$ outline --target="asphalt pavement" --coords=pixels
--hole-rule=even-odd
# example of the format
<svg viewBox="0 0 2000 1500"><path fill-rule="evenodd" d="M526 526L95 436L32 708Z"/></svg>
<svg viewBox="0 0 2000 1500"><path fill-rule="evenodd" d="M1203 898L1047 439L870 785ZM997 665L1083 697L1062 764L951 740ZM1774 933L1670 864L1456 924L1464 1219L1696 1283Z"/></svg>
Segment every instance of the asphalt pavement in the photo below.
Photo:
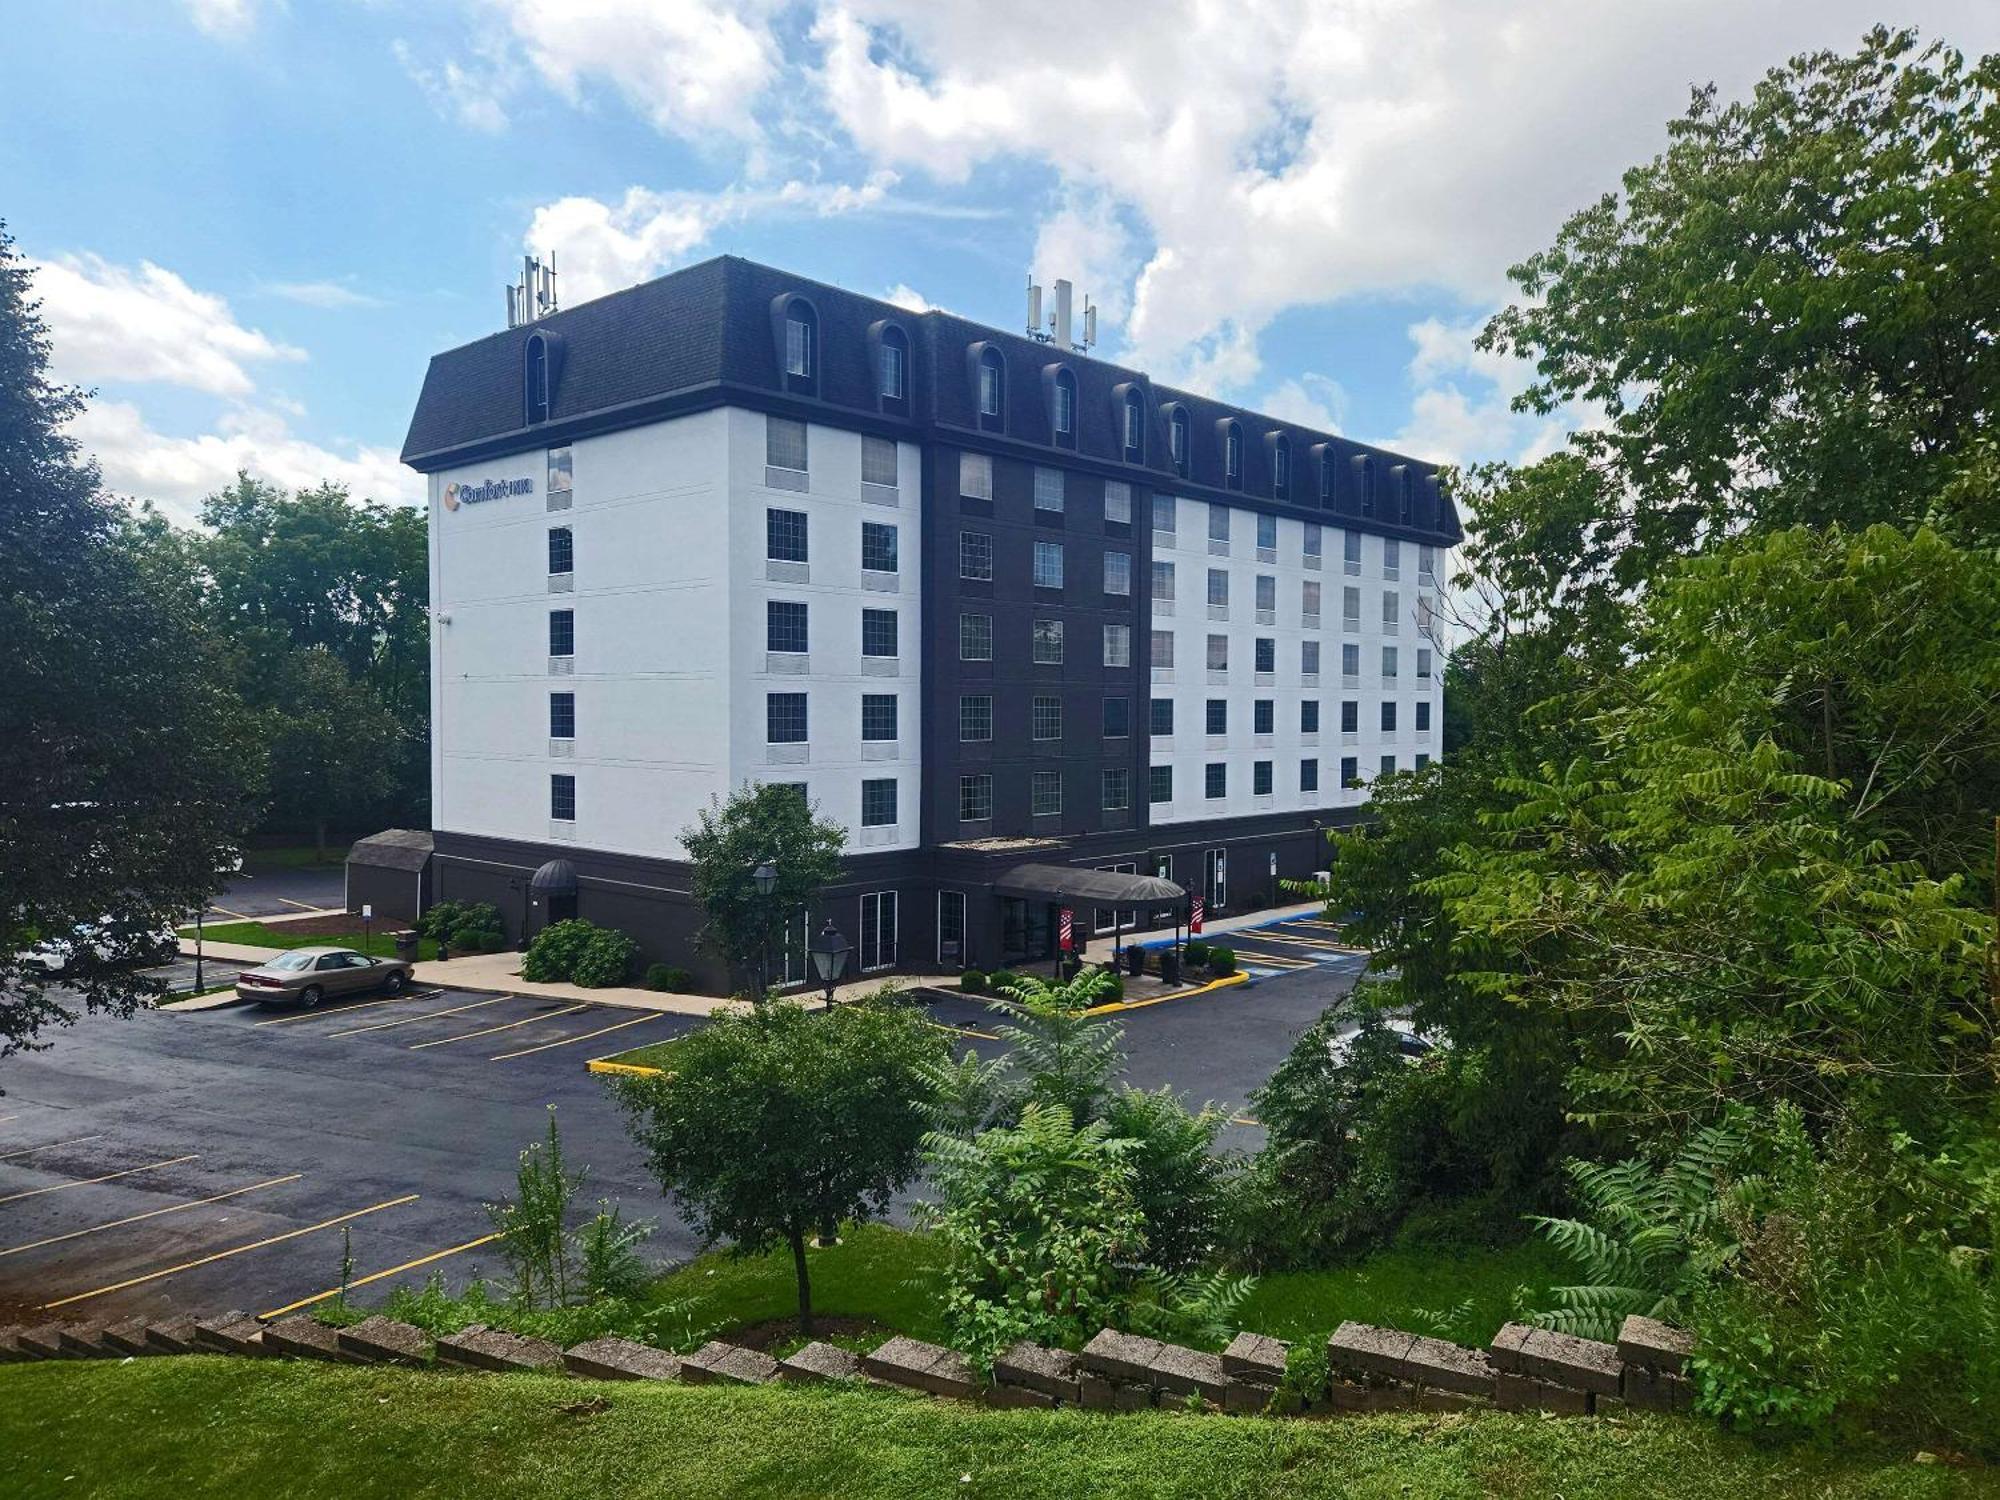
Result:
<svg viewBox="0 0 2000 1500"><path fill-rule="evenodd" d="M224 922L342 907L345 900L345 866L322 867L258 866L253 864L231 876L222 892L216 896L205 914L210 922Z"/></svg>

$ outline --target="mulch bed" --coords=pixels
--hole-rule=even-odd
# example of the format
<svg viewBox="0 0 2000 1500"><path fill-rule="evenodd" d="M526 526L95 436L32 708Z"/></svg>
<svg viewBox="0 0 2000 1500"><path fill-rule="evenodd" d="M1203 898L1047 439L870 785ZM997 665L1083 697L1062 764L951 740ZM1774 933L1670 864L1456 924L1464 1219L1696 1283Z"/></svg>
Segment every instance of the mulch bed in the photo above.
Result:
<svg viewBox="0 0 2000 1500"><path fill-rule="evenodd" d="M796 1316L766 1320L725 1331L717 1336L731 1344L765 1351L800 1339ZM815 1315L813 1339L828 1341L851 1338L883 1340L889 1337L892 1331L868 1319L844 1316Z"/></svg>

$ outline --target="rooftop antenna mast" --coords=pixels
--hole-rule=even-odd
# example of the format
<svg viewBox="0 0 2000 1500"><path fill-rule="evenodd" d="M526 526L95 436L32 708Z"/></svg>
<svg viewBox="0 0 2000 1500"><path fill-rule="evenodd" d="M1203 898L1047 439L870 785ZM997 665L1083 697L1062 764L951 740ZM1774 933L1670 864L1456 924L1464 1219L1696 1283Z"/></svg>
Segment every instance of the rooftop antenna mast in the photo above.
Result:
<svg viewBox="0 0 2000 1500"><path fill-rule="evenodd" d="M536 321L558 310L555 258L551 251L546 265L534 255L524 255L520 283L506 287L508 327L512 328Z"/></svg>

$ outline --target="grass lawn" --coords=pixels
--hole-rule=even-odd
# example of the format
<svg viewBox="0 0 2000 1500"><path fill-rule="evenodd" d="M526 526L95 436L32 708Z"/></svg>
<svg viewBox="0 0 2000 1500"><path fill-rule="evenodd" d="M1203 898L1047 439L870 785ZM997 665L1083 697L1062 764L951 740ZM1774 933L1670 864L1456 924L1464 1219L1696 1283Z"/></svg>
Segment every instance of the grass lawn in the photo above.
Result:
<svg viewBox="0 0 2000 1500"><path fill-rule="evenodd" d="M343 865L349 845L345 843L329 844L323 861L314 846L309 845L246 849L243 854L244 865L251 868L329 869Z"/></svg>
<svg viewBox="0 0 2000 1500"><path fill-rule="evenodd" d="M359 926L352 932L303 932L285 924L275 925L247 921L243 922L204 924L204 941L282 949L323 946L344 947L367 952L377 957L392 957L394 952L390 933L395 929L387 924L378 927L366 942ZM436 959L436 944L432 939L420 939L420 958L427 961ZM194 927L180 928L181 937L194 937Z"/></svg>
<svg viewBox="0 0 2000 1500"><path fill-rule="evenodd" d="M9 1497L264 1495L576 1496L973 1497L1187 1496L1209 1500L1277 1496L1427 1497L1559 1495L1571 1500L1696 1496L1772 1500L1812 1496L1918 1500L1994 1493L1986 1474L1912 1463L1908 1451L1842 1452L1762 1447L1691 1418L1567 1421L1506 1414L1390 1415L1286 1422L1162 1411L1113 1416L1078 1412L994 1411L889 1391L780 1386L753 1389L583 1383L557 1376L488 1376L194 1356L135 1360L30 1363L0 1368L0 1439Z"/></svg>
<svg viewBox="0 0 2000 1500"><path fill-rule="evenodd" d="M1275 1273L1261 1277L1239 1320L1247 1328L1289 1340L1322 1339L1346 1319L1435 1334L1472 1347L1485 1347L1501 1326L1516 1316L1516 1290L1526 1287L1532 1298L1573 1278L1573 1268L1546 1241L1530 1240L1502 1250L1385 1250L1349 1266L1320 1271Z"/></svg>
<svg viewBox="0 0 2000 1500"><path fill-rule="evenodd" d="M669 1070L673 1065L671 1060L678 1045L678 1039L649 1044L616 1054L606 1060L632 1066L646 1066Z"/></svg>

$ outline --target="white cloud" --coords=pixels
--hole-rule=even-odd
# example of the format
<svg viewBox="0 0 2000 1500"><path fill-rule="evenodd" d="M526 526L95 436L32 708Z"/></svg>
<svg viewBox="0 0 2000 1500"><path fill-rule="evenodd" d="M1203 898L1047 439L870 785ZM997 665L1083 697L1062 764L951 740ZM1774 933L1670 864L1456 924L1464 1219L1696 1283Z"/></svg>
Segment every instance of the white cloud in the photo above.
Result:
<svg viewBox="0 0 2000 1500"><path fill-rule="evenodd" d="M1259 399L1258 409L1280 419L1327 432L1341 432L1347 428L1349 397L1345 389L1330 377L1314 372L1306 372L1299 377L1281 382Z"/></svg>
<svg viewBox="0 0 2000 1500"><path fill-rule="evenodd" d="M193 289L177 274L145 261L135 269L114 265L95 255L70 255L33 263L34 287L51 333L54 371L60 379L87 385L105 380L169 383L229 397L245 396L254 388L249 365L304 360L304 352L239 323L222 297Z"/></svg>
<svg viewBox="0 0 2000 1500"><path fill-rule="evenodd" d="M1072 189L1064 193L1060 206L1040 224L1032 263L1038 279L1047 284L1060 277L1069 279L1076 288L1079 318L1085 294L1098 306L1101 333L1123 322L1129 311L1128 292L1139 264L1137 247L1107 195L1087 194Z"/></svg>
<svg viewBox="0 0 2000 1500"><path fill-rule="evenodd" d="M481 133L498 134L509 124L508 105L514 94L517 68L502 50L485 41L473 43L480 66L468 67L451 58L433 66L422 61L408 43L399 37L390 44L394 57L440 115Z"/></svg>
<svg viewBox="0 0 2000 1500"><path fill-rule="evenodd" d="M932 302L921 293L904 283L898 283L885 293L884 300L913 313L923 313L933 311L946 311L940 305Z"/></svg>
<svg viewBox="0 0 2000 1500"><path fill-rule="evenodd" d="M183 0L184 6L197 28L209 35L228 40L240 38L254 28L261 5L260 0Z"/></svg>
<svg viewBox="0 0 2000 1500"><path fill-rule="evenodd" d="M379 308L385 304L382 298L361 292L341 281L315 281L272 284L262 289L271 295L307 306L323 309Z"/></svg>

